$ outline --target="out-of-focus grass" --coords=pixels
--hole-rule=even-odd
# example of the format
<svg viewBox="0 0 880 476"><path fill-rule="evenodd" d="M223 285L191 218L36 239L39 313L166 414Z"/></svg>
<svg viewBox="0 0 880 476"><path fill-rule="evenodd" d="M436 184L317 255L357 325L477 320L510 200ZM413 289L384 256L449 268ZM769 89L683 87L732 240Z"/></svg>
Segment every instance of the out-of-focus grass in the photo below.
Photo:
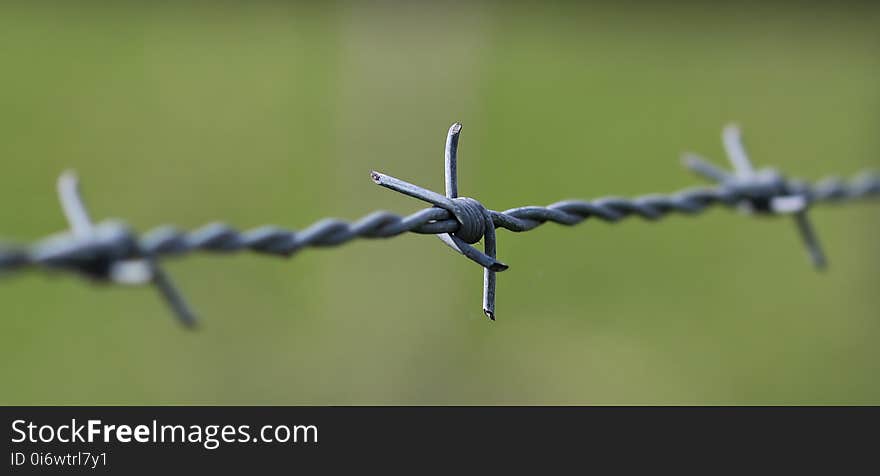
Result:
<svg viewBox="0 0 880 476"><path fill-rule="evenodd" d="M690 149L723 161L717 134L728 119L742 122L754 161L808 178L878 166L880 8L865 6L630 6L555 4L488 4L455 8L421 5L285 7L268 3L176 6L131 4L112 6L0 6L0 172L0 236L25 242L65 227L52 191L54 176L69 166L80 172L94 216L120 216L142 230L165 222L188 228L219 219L243 228L269 222L299 229L326 215L352 219L378 208L407 213L423 205L373 186L366 173L374 168L442 191L442 148L447 124L461 119L461 191L496 209L574 198L670 191L697 183L678 166L678 154ZM876 205L817 208L813 216L833 265L827 274L812 273L790 220L758 219L717 210L697 218L675 217L660 223L586 224L572 229L549 225L525 235L500 232L499 255L512 268L499 276L498 323L485 322L479 307L481 271L430 237L408 236L301 253L288 262L252 255L190 257L165 265L204 319L203 330L191 334L176 327L152 289L96 287L70 277L36 274L8 277L0 284L0 403L229 403L879 403L880 311Z"/></svg>

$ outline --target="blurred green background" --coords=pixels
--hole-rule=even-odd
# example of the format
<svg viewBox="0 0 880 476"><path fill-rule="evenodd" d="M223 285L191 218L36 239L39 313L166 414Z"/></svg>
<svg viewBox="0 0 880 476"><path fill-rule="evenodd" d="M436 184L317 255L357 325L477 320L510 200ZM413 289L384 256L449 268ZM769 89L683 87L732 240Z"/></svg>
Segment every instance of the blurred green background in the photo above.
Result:
<svg viewBox="0 0 880 476"><path fill-rule="evenodd" d="M219 220L244 228L271 222L298 230L327 215L352 220L378 208L409 214L423 204L373 185L367 173L374 168L442 192L445 130L456 119L464 123L460 152L461 191L496 209L579 198L671 191L701 183L678 165L682 151L695 151L723 163L719 132L729 120L741 123L753 160L808 179L880 166L880 7L867 5L765 4L537 3L363 3L287 6L276 3L119 3L66 5L3 4L0 17L0 237L24 243L66 228L54 192L54 180L67 167L78 171L94 217L121 217L142 231L167 222L188 229ZM512 268L498 277L498 322L489 323L480 311L481 271L431 237L407 234L392 241L360 241L333 250L306 250L288 261L251 254L195 255L165 264L204 322L198 333L180 329L152 288L98 287L68 275L36 273L5 277L0 286L0 403L6 404L757 403L880 403L880 270L880 207L864 203L815 209L813 217L832 263L828 274L813 273L791 220L750 218L725 210L649 223L637 219L612 226L596 221L574 228L547 225L529 234L499 233L499 257Z"/></svg>

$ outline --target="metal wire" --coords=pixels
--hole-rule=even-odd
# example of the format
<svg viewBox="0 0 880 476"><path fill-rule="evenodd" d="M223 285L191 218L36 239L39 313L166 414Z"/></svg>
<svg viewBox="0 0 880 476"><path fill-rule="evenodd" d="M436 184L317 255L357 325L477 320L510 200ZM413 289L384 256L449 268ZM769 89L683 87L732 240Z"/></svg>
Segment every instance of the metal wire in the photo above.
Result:
<svg viewBox="0 0 880 476"><path fill-rule="evenodd" d="M438 235L445 243L484 268L483 309L491 319L495 318L495 274L509 267L496 259L495 228L501 228L516 232L530 231L549 221L570 227L591 218L610 223L616 223L630 216L656 221L673 213L695 215L715 206L735 207L748 213L793 215L815 266L821 270L827 261L805 213L811 205L821 203L842 203L880 197L880 173L873 171L864 172L849 180L832 177L813 183L785 178L773 170L754 171L742 145L738 128L729 125L723 133L724 145L737 172L727 172L692 154L684 156L684 164L696 173L718 183L714 186L690 188L668 194L654 194L631 198L609 197L586 201L566 200L543 206L525 206L501 211L489 210L472 198L458 197L457 152L461 124L455 123L449 130L446 147L446 196L384 174L371 171L371 178L379 185L427 202L434 205L406 216L378 210L354 222L331 218L321 220L300 231L268 226L242 231L221 223L213 223L190 232L163 225L139 236L120 221L105 221L93 226L79 195L75 176L65 173L59 181L59 195L73 231L42 239L28 246L0 245L0 274L11 274L35 268L73 272L96 281L123 284L154 283L181 321L191 327L196 321L195 316L158 264L160 258L185 255L197 251L228 253L247 251L287 257L305 248L337 246L356 239L390 238L406 233ZM470 246L482 239L485 246L484 253Z"/></svg>

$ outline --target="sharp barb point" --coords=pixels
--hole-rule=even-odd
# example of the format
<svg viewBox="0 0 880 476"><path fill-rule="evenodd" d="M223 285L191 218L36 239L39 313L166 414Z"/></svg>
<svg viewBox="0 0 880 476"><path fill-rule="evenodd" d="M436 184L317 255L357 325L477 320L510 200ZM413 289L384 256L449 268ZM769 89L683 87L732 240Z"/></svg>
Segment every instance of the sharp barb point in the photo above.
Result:
<svg viewBox="0 0 880 476"><path fill-rule="evenodd" d="M495 263L489 267L489 269L495 272L502 272L510 268L509 267L509 266L501 262L497 262Z"/></svg>

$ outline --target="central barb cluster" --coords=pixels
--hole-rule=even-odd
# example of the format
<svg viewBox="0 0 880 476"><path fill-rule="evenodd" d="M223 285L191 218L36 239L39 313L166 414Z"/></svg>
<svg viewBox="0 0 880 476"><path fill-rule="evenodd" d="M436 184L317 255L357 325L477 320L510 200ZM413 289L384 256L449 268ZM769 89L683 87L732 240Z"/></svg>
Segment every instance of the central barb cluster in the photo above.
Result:
<svg viewBox="0 0 880 476"><path fill-rule="evenodd" d="M461 228L452 235L459 238L469 244L475 244L484 236L488 227L494 225L484 206L477 200L467 197L452 198L453 205L451 211Z"/></svg>
<svg viewBox="0 0 880 476"><path fill-rule="evenodd" d="M483 307L484 312L491 320L495 321L495 302L496 272L507 270L508 266L496 259L496 233L494 219L495 212L488 210L478 201L471 198L458 196L457 161L458 142L462 126L458 123L453 123L448 132L445 150L445 176L446 192L445 196L390 176L373 171L370 176L376 184L424 201L449 212L459 225L455 232L435 235L451 248L484 267ZM484 251L482 252L471 246L484 238Z"/></svg>

